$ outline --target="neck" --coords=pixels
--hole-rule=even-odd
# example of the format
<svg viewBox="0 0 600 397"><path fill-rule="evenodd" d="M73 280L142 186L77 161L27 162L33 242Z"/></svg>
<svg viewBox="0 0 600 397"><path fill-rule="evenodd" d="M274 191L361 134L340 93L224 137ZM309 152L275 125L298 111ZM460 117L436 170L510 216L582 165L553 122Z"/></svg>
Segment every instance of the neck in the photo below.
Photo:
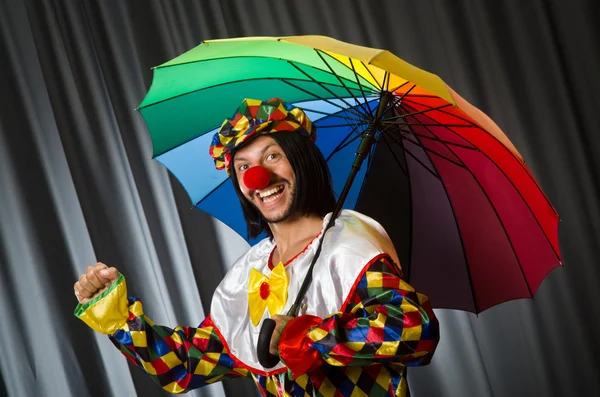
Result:
<svg viewBox="0 0 600 397"><path fill-rule="evenodd" d="M272 233L276 244L276 248L273 254L273 263L277 265L280 261L285 263L298 254L311 241L321 232L323 226L323 222L322 218L316 215L308 215L273 224L269 224Z"/></svg>

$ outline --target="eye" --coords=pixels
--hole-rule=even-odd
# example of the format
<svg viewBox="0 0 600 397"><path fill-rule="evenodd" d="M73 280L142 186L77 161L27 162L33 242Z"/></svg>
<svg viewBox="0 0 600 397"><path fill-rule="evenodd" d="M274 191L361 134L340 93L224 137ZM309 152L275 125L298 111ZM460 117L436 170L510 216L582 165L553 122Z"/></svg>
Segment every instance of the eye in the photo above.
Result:
<svg viewBox="0 0 600 397"><path fill-rule="evenodd" d="M266 160L272 160L277 159L280 155L277 153L271 153L266 156Z"/></svg>
<svg viewBox="0 0 600 397"><path fill-rule="evenodd" d="M246 164L243 164L238 166L238 170L243 172L244 171L248 169L250 167Z"/></svg>

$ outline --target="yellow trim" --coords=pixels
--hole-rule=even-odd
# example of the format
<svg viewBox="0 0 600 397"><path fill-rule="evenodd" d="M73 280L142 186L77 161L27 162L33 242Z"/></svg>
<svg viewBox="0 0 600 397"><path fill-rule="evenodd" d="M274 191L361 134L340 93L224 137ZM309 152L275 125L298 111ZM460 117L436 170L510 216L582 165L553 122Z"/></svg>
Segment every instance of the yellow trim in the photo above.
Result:
<svg viewBox="0 0 600 397"><path fill-rule="evenodd" d="M98 332L105 334L113 334L126 323L129 313L125 278L121 274L117 280L104 292L100 295L84 305L78 304L73 314L83 321L91 328Z"/></svg>
<svg viewBox="0 0 600 397"><path fill-rule="evenodd" d="M124 277L121 273L117 280L105 291L102 294L83 305L82 304L78 304L73 314L77 317L91 306L102 299L113 291L120 283L124 281Z"/></svg>

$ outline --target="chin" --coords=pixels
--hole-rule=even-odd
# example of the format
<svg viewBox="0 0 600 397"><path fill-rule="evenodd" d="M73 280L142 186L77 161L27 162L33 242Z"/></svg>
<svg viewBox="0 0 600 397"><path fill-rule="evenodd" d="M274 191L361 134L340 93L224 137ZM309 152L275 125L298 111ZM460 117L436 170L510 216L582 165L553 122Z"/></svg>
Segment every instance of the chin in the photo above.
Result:
<svg viewBox="0 0 600 397"><path fill-rule="evenodd" d="M290 213L290 209L289 207L282 211L276 214L270 214L266 215L261 212L261 214L267 223L271 223L272 224L287 221L293 218L292 214Z"/></svg>

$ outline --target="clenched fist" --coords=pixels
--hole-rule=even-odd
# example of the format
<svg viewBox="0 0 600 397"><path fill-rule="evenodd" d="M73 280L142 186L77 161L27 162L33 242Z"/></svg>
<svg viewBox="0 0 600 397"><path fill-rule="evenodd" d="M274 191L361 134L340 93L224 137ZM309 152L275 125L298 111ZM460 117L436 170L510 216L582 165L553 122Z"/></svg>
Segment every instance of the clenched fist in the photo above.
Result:
<svg viewBox="0 0 600 397"><path fill-rule="evenodd" d="M87 303L101 294L111 286L113 282L117 280L119 273L115 267L109 267L102 263L98 263L94 266L89 266L84 274L81 275L79 279L74 285L74 291L78 301L82 304L86 304Z"/></svg>

